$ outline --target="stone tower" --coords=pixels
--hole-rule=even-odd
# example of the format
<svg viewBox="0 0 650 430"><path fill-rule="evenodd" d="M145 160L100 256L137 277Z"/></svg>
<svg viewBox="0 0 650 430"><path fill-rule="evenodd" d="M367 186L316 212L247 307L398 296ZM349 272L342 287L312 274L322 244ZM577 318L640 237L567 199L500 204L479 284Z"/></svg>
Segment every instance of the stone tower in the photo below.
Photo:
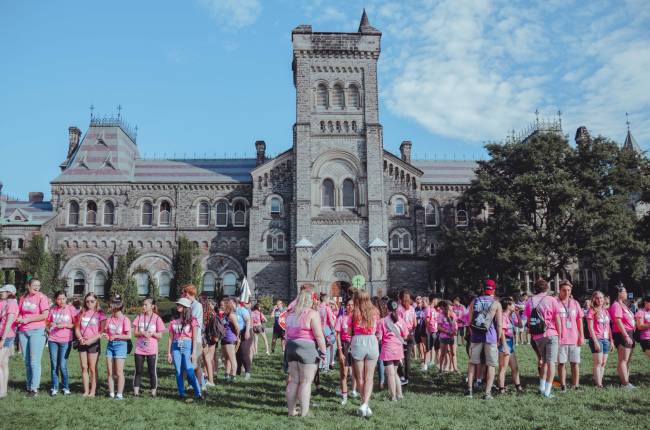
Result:
<svg viewBox="0 0 650 430"><path fill-rule="evenodd" d="M352 276L362 274L372 287L386 284L386 249L375 245L387 242L387 222L383 199L383 153L382 128L379 122L378 107L377 63L380 53L381 32L371 26L364 9L358 31L354 33L314 32L310 25L301 25L292 31L293 55L293 74L296 91L296 118L293 147L295 176L293 237L300 245L292 250L293 269L298 283L315 282L321 290L328 291L329 285L336 282L349 282ZM371 268L372 264L381 266L381 270Z"/></svg>

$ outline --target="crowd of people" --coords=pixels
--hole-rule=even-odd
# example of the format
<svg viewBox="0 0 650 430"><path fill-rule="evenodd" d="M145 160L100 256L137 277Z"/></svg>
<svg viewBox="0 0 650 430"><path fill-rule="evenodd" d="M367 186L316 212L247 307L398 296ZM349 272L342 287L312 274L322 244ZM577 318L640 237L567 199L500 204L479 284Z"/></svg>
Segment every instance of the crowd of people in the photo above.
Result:
<svg viewBox="0 0 650 430"><path fill-rule="evenodd" d="M26 293L17 299L14 285L0 287L0 397L6 397L9 377L9 358L18 345L25 363L25 388L27 397L37 396L41 385L41 361L46 343L50 359L51 395L71 395L67 362L73 348L79 355L84 397L94 397L97 393L100 340L105 340L106 374L109 397L123 400L126 381L124 368L128 355L134 355L133 395L140 397L143 377L148 377L150 395L157 396L159 341L167 331L166 359L174 368L179 398L189 402L194 400L185 393L185 378L190 384L194 399L200 399L214 384L219 362L224 366L224 383L234 383L238 374L250 379L253 359L263 341L266 355L274 353L278 342L283 352L283 364L287 375L286 397L289 416L309 414L312 385L320 386L322 374L333 370L338 359L341 404L347 405L349 398L359 398L358 414L366 418L373 414L370 403L377 374L380 390L386 388L391 401L399 402L411 375L414 360L420 361L422 372L434 368L440 373L458 373L458 346L464 347L468 357L466 396L471 397L480 389L485 399L507 392L506 377L509 368L515 392L523 392L516 351L518 345L531 344L538 358L539 394L552 398L556 371L561 391L580 388L581 346L587 343L593 356L593 385L601 389L609 351L617 350L617 374L623 389L635 390L629 379L631 355L637 341L650 359L650 297L629 305L627 291L621 286L613 302L598 290L581 305L572 295L571 281L560 281L557 297L550 293L546 280L536 280L533 296L495 298L496 283L486 279L481 295L461 299L443 300L433 295L413 297L408 290L401 290L395 298L370 297L366 290L348 289L341 300L316 293L314 285L304 284L295 300L287 306L278 300L268 316L273 322L271 345L264 330L267 319L260 306L226 296L217 303L205 296L198 297L194 285L184 286L171 320L165 325L152 298L144 298L140 312L131 321L119 296L112 297L105 315L95 294L89 293L73 306L63 290L55 293L51 300L42 292L39 279L30 280Z"/></svg>

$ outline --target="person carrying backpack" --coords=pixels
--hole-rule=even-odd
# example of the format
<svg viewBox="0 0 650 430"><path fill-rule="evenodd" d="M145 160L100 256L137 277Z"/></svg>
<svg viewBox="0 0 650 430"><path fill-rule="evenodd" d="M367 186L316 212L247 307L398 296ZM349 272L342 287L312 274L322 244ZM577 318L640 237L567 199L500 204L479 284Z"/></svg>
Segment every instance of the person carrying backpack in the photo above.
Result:
<svg viewBox="0 0 650 430"><path fill-rule="evenodd" d="M467 380L468 385L467 397L472 397L473 380L478 368L482 363L483 354L486 368L485 383L486 381L484 399L489 400L493 398L491 394L498 358L497 345L501 344L506 346L502 328L502 306L494 297L496 284L492 279L485 280L484 295L478 297L469 304L470 338L470 363Z"/></svg>
<svg viewBox="0 0 650 430"><path fill-rule="evenodd" d="M555 364L557 363L559 347L559 340L562 336L562 327L560 317L561 306L558 300L548 294L549 286L547 281L541 278L535 282L535 295L529 298L526 303L524 313L528 321L528 328L535 346L538 357L540 371L539 392L546 398L554 397L551 393L553 379L555 372Z"/></svg>

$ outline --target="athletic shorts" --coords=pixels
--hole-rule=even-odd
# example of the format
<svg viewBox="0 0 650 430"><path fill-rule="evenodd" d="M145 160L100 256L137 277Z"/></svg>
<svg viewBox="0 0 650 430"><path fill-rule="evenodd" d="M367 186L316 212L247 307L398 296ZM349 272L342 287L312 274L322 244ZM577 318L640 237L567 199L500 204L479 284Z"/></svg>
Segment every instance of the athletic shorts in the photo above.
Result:
<svg viewBox="0 0 650 430"><path fill-rule="evenodd" d="M419 344L420 343L425 343L427 339L427 337L426 328L422 326L417 326L414 335L415 342Z"/></svg>
<svg viewBox="0 0 650 430"><path fill-rule="evenodd" d="M298 362L304 364L318 364L319 358L316 345L314 341L300 340L288 340L286 346L286 362Z"/></svg>
<svg viewBox="0 0 650 430"><path fill-rule="evenodd" d="M13 347L15 339L15 337L10 337L12 338L6 338L3 343L1 347L4 348L8 348Z"/></svg>
<svg viewBox="0 0 650 430"><path fill-rule="evenodd" d="M488 366L495 367L497 366L498 358L497 345L488 343L476 343L472 342L469 349L470 359L470 364L482 364L482 352L485 356L485 364Z"/></svg>
<svg viewBox="0 0 650 430"><path fill-rule="evenodd" d="M465 335L466 327L462 326L464 327L458 327L458 335L462 337L466 336Z"/></svg>
<svg viewBox="0 0 650 430"><path fill-rule="evenodd" d="M264 326L260 324L253 327L253 332L256 334L261 334L265 332L265 328Z"/></svg>
<svg viewBox="0 0 650 430"><path fill-rule="evenodd" d="M439 348L439 344L438 333L436 332L434 333L428 333L427 336L427 352L433 350L434 348L437 349Z"/></svg>
<svg viewBox="0 0 650 430"><path fill-rule="evenodd" d="M628 336L632 339L632 345L628 347L625 343L625 339L623 335L619 332L616 332L612 333L615 347L617 348L622 347L630 349L633 349L635 346L635 342L633 338L633 333L634 332L631 331L627 332Z"/></svg>
<svg viewBox="0 0 650 430"><path fill-rule="evenodd" d="M283 339L285 336L285 332L280 326L276 325L274 325L273 330L273 338L276 339L278 338Z"/></svg>
<svg viewBox="0 0 650 430"><path fill-rule="evenodd" d="M547 363L556 363L558 358L559 342L558 336L551 336L547 337L543 337L535 341L539 354L542 360Z"/></svg>
<svg viewBox="0 0 650 430"><path fill-rule="evenodd" d="M611 350L611 345L609 340L607 339L598 339L600 346L600 350L598 353L608 354ZM592 353L597 353L595 350L595 345L593 341L594 340L589 339L589 346Z"/></svg>
<svg viewBox="0 0 650 430"><path fill-rule="evenodd" d="M108 342L106 350L106 357L110 359L114 358L117 359L125 359L127 355L127 340L114 340Z"/></svg>
<svg viewBox="0 0 650 430"><path fill-rule="evenodd" d="M506 337L506 349L504 349L502 345L498 345L498 352L502 354L506 354L509 355L514 354L515 348L514 350L514 345L513 338L511 337Z"/></svg>
<svg viewBox="0 0 650 430"><path fill-rule="evenodd" d="M441 345L454 345L455 343L455 338L439 338L439 341Z"/></svg>
<svg viewBox="0 0 650 430"><path fill-rule="evenodd" d="M371 360L377 360L379 356L379 348L377 339L375 335L354 335L352 338L350 352L354 361Z"/></svg>
<svg viewBox="0 0 650 430"><path fill-rule="evenodd" d="M78 349L79 352L84 352L92 354L99 353L100 353L100 344L99 340L94 343L89 345L83 345L79 344Z"/></svg>
<svg viewBox="0 0 650 430"><path fill-rule="evenodd" d="M345 366L348 367L352 366L352 358L350 350L351 350L351 341L343 341L341 342L342 352L345 358Z"/></svg>
<svg viewBox="0 0 650 430"><path fill-rule="evenodd" d="M568 362L573 363L580 363L581 355L581 347L576 345L560 345L558 352L558 363L563 364Z"/></svg>
<svg viewBox="0 0 650 430"><path fill-rule="evenodd" d="M639 342L644 353L646 350L650 350L650 339L643 339Z"/></svg>
<svg viewBox="0 0 650 430"><path fill-rule="evenodd" d="M384 367L385 366L394 365L395 367L399 366L401 361L399 360L383 360Z"/></svg>

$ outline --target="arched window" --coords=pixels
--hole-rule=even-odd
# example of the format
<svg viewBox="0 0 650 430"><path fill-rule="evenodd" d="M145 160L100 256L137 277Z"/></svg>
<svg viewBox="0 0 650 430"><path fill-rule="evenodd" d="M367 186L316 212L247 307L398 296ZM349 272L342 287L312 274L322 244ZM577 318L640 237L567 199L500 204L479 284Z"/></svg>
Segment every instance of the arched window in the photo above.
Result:
<svg viewBox="0 0 650 430"><path fill-rule="evenodd" d="M223 292L225 296L233 296L236 294L237 284L237 278L235 274L231 272L227 272L223 277Z"/></svg>
<svg viewBox="0 0 650 430"><path fill-rule="evenodd" d="M403 251L409 251L411 248L411 238L409 233L404 233L402 236L402 242L401 247Z"/></svg>
<svg viewBox="0 0 650 430"><path fill-rule="evenodd" d="M277 250L280 251L284 251L285 247L285 243L284 234L281 233L277 235Z"/></svg>
<svg viewBox="0 0 650 430"><path fill-rule="evenodd" d="M468 216L466 210L462 209L457 209L456 212L456 225L459 226L467 226L468 224Z"/></svg>
<svg viewBox="0 0 650 430"><path fill-rule="evenodd" d="M391 250L399 250L400 248L400 238L399 234L395 233L393 233L393 235L391 237Z"/></svg>
<svg viewBox="0 0 650 430"><path fill-rule="evenodd" d="M139 296L145 296L150 293L149 288L149 274L146 272L138 272L134 275Z"/></svg>
<svg viewBox="0 0 650 430"><path fill-rule="evenodd" d="M85 293L86 285L85 276L83 272L82 271L78 271L74 274L73 281L73 294L79 296L83 295Z"/></svg>
<svg viewBox="0 0 650 430"><path fill-rule="evenodd" d="M68 208L68 224L71 225L78 225L79 223L79 204L75 201L71 201Z"/></svg>
<svg viewBox="0 0 650 430"><path fill-rule="evenodd" d="M160 204L159 215L159 225L162 226L170 226L171 222L171 206L169 202L165 201L164 201Z"/></svg>
<svg viewBox="0 0 650 430"><path fill-rule="evenodd" d="M10 239L6 239L6 249L9 251L11 251L12 247L12 240Z"/></svg>
<svg viewBox="0 0 650 430"><path fill-rule="evenodd" d="M106 276L103 272L98 272L95 276L93 286L93 290L96 295L100 297L104 297L105 296L105 292Z"/></svg>
<svg viewBox="0 0 650 430"><path fill-rule="evenodd" d="M439 218L438 207L432 203L428 203L425 209L425 226L438 226L439 222Z"/></svg>
<svg viewBox="0 0 650 430"><path fill-rule="evenodd" d="M207 226L209 225L210 213L210 208L208 203L204 201L199 204L198 219L198 225L201 226Z"/></svg>
<svg viewBox="0 0 650 430"><path fill-rule="evenodd" d="M266 248L267 252L272 252L273 250L273 235L269 233L266 238Z"/></svg>
<svg viewBox="0 0 650 430"><path fill-rule="evenodd" d="M213 272L206 272L203 277L203 286L202 291L211 296L215 296L214 295L216 288L216 278Z"/></svg>
<svg viewBox="0 0 650 430"><path fill-rule="evenodd" d="M324 179L322 186L322 207L332 208L335 207L334 188L334 182L330 179Z"/></svg>
<svg viewBox="0 0 650 430"><path fill-rule="evenodd" d="M335 84L333 87L332 102L332 106L335 108L342 109L344 106L344 96L343 87L339 84Z"/></svg>
<svg viewBox="0 0 650 430"><path fill-rule="evenodd" d="M282 208L282 200L278 197L272 197L271 200L271 214L281 214Z"/></svg>
<svg viewBox="0 0 650 430"><path fill-rule="evenodd" d="M347 106L351 108L359 108L360 106L360 101L359 90L357 86L355 85L351 85L348 89L348 99Z"/></svg>
<svg viewBox="0 0 650 430"><path fill-rule="evenodd" d="M403 229L397 229L391 233L390 240L390 247L391 251L396 253L403 252L410 252L412 244L411 238L411 234L407 231Z"/></svg>
<svg viewBox="0 0 650 430"><path fill-rule="evenodd" d="M350 179L345 179L343 182L342 192L343 202L343 206L347 208L355 208L355 189L354 182Z"/></svg>
<svg viewBox="0 0 650 430"><path fill-rule="evenodd" d="M406 213L406 203L404 198L399 197L395 199L394 214L394 215L399 216L404 216Z"/></svg>
<svg viewBox="0 0 650 430"><path fill-rule="evenodd" d="M24 247L24 240L21 238L19 238L18 241L18 249L23 249Z"/></svg>
<svg viewBox="0 0 650 430"><path fill-rule="evenodd" d="M434 241L430 243L428 248L430 256L431 255L437 255L439 247L439 246L438 242Z"/></svg>
<svg viewBox="0 0 650 430"><path fill-rule="evenodd" d="M228 205L227 203L222 201L222 202L217 203L216 208L216 225L219 226L227 226L228 220Z"/></svg>
<svg viewBox="0 0 650 430"><path fill-rule="evenodd" d="M238 201L234 203L233 218L233 225L237 227L241 227L246 225L246 205L242 201Z"/></svg>
<svg viewBox="0 0 650 430"><path fill-rule="evenodd" d="M103 224L106 226L110 226L114 225L115 221L115 211L114 206L112 202L109 201L104 203L103 214Z"/></svg>
<svg viewBox="0 0 650 430"><path fill-rule="evenodd" d="M167 271L158 273L158 285L159 295L162 297L169 297L170 293L171 276Z"/></svg>
<svg viewBox="0 0 650 430"><path fill-rule="evenodd" d="M145 226L151 226L153 223L153 206L151 202L147 201L145 201L142 205L142 225Z"/></svg>
<svg viewBox="0 0 650 430"><path fill-rule="evenodd" d="M90 201L86 203L86 225L96 225L97 219L97 206L95 202L94 201Z"/></svg>
<svg viewBox="0 0 650 430"><path fill-rule="evenodd" d="M317 88L316 103L317 107L322 108L327 108L328 104L328 91L327 87L324 83L320 83Z"/></svg>

